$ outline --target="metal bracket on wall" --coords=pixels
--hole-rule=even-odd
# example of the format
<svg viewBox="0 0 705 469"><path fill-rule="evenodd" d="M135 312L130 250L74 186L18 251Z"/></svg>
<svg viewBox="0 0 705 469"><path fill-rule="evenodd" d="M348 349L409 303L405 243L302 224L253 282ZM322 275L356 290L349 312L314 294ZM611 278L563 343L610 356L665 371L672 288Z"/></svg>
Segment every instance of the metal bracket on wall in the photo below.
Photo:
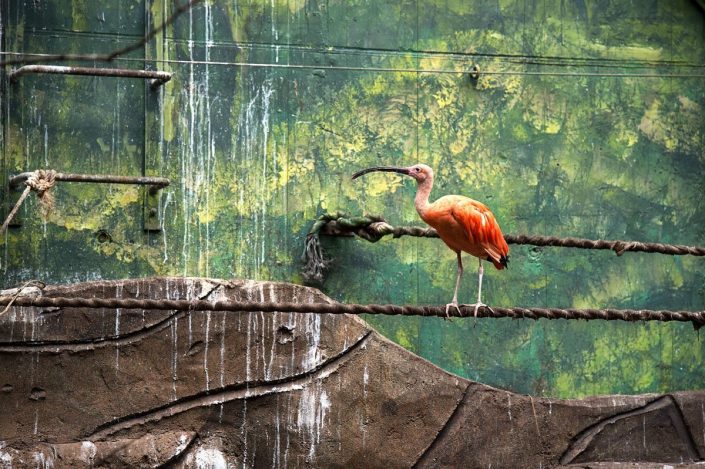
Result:
<svg viewBox="0 0 705 469"><path fill-rule="evenodd" d="M12 82L22 76L28 74L52 74L73 75L102 76L128 78L138 78L150 80L150 87L154 89L167 82L172 78L172 74L168 72L148 70L82 67L45 65L25 65L9 72L8 76Z"/></svg>
<svg viewBox="0 0 705 469"><path fill-rule="evenodd" d="M129 184L149 186L145 191L144 200L144 231L160 231L162 225L159 216L158 204L159 200L158 193L160 189L167 187L170 183L169 179L161 177L138 176L140 177L108 175L80 174L64 173L56 173L55 181L94 183L125 184ZM7 213L13 207L24 188L24 183L33 173L28 171L9 178L8 184L10 194L8 198ZM17 215L8 226L15 227L22 225Z"/></svg>

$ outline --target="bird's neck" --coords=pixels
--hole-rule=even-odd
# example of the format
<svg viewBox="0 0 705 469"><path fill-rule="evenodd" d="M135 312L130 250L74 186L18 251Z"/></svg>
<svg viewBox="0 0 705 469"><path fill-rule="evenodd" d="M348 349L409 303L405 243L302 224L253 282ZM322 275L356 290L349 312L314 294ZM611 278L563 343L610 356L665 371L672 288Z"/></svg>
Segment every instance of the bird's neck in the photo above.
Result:
<svg viewBox="0 0 705 469"><path fill-rule="evenodd" d="M433 183L433 181L430 177L418 184L417 191L415 198L415 207L420 216L423 218L425 213L428 209L429 205L429 198Z"/></svg>

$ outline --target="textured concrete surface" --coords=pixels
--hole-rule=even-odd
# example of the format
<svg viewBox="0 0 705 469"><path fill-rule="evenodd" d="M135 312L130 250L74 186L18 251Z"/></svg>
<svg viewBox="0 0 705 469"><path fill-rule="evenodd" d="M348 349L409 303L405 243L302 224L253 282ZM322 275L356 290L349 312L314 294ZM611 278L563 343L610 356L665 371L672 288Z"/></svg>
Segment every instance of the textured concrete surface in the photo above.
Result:
<svg viewBox="0 0 705 469"><path fill-rule="evenodd" d="M705 392L686 392L667 395L607 396L576 400L556 400L518 395L453 376L381 337L359 318L348 316L278 313L241 313L173 311L48 309L12 307L0 317L0 467L486 467L625 467L644 468L695 465L705 458ZM330 301L316 289L282 283L171 278L154 278L46 287L43 295L60 296L321 302Z"/></svg>

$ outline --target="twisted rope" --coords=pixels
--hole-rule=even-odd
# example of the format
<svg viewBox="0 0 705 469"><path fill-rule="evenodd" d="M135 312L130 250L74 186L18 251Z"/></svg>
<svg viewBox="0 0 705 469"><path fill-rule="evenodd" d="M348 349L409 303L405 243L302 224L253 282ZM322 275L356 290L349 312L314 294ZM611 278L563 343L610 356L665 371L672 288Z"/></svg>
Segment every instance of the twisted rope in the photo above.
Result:
<svg viewBox="0 0 705 469"><path fill-rule="evenodd" d="M394 315L434 317L446 317L445 306L410 306L367 304L267 302L148 299L57 297L0 296L0 305L6 305L11 303L15 306L88 308L92 309L111 308L151 310L214 311L237 312L289 312L293 313ZM667 321L690 322L696 330L705 325L705 311L695 311L591 309L527 308L481 307L476 317L485 318L540 319L566 319L640 321ZM448 311L448 316L461 318L474 317L474 308L461 305L459 311L452 308Z"/></svg>
<svg viewBox="0 0 705 469"><path fill-rule="evenodd" d="M54 198L51 189L54 187L56 179L56 171L52 170L37 170L32 173L25 182L25 189L12 209L0 229L0 234L4 233L24 201L32 190L36 193L39 199L42 214L46 217L54 206Z"/></svg>
<svg viewBox="0 0 705 469"><path fill-rule="evenodd" d="M371 242L375 242L388 235L398 238L404 236L439 238L436 229L411 226L394 227L378 216L349 217L341 213L321 215L314 223L307 236L307 246L304 255L304 277L308 280L320 282L323 278L323 272L330 261L323 258L320 246L308 246L319 242L319 235L338 236L351 236L356 235ZM612 250L619 256L628 251L666 254L671 255L682 255L705 256L705 247L634 241L616 240L598 240L570 237L562 238L550 236L520 235L504 235L508 244L562 247L586 249ZM306 258L307 251L315 251L321 254L321 259ZM308 272L314 272L316 276L307 276Z"/></svg>
<svg viewBox="0 0 705 469"><path fill-rule="evenodd" d="M10 308L15 300L25 293L25 288L32 288L41 290L41 289L45 288L46 284L42 282L35 280L31 280L26 282L21 286L15 289L13 293L9 296L10 300L5 307L0 313L0 317L7 312ZM2 292L7 294L13 291L11 290L6 290Z"/></svg>

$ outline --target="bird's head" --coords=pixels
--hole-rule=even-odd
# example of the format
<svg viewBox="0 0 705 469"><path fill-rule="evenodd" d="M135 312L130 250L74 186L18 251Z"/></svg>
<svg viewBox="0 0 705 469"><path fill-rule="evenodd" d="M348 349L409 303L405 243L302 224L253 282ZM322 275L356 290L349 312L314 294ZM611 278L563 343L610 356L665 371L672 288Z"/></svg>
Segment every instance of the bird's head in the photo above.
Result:
<svg viewBox="0 0 705 469"><path fill-rule="evenodd" d="M357 172L353 174L352 179L355 179L365 174L372 172L394 172L412 177L420 184L426 181L431 181L433 178L433 170L428 166L424 164L416 164L408 167L399 167L381 166L368 168Z"/></svg>

